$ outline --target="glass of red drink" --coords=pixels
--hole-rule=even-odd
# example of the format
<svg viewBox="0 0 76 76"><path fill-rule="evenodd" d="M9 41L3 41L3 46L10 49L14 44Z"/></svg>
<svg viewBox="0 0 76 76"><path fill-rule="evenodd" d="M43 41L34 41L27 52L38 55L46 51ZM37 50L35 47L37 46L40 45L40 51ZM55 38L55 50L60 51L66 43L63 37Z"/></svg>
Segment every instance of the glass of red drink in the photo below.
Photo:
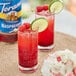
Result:
<svg viewBox="0 0 76 76"><path fill-rule="evenodd" d="M20 26L19 30L20 29L22 29L18 31L18 46L19 60L19 70L23 72L34 72L37 68L38 64L37 66L38 62L38 57L37 59L38 55L38 35L37 31L32 31L31 29L23 30L25 31L21 30L24 28ZM24 26L23 24L22 26Z"/></svg>
<svg viewBox="0 0 76 76"><path fill-rule="evenodd" d="M38 33L38 41L39 49L46 50L50 50L54 48L54 23L55 15L50 13L48 9L48 6L46 5L44 6L38 6L37 9L35 17L38 18L43 17L47 19L48 23L48 24L47 28L43 31Z"/></svg>

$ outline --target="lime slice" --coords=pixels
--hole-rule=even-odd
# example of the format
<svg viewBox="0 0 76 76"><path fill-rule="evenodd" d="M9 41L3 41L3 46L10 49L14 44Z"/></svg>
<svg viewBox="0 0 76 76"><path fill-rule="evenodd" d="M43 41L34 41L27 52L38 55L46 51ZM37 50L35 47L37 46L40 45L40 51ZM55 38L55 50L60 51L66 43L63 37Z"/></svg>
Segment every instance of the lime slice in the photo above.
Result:
<svg viewBox="0 0 76 76"><path fill-rule="evenodd" d="M38 30L38 32L41 32L45 30L48 26L48 22L45 18L41 17L42 18L38 18L34 20L31 24L31 29L35 31Z"/></svg>
<svg viewBox="0 0 76 76"><path fill-rule="evenodd" d="M58 0L54 0L50 3L49 7L49 11L52 13L59 14L57 13L61 12L64 6L63 2L62 2Z"/></svg>

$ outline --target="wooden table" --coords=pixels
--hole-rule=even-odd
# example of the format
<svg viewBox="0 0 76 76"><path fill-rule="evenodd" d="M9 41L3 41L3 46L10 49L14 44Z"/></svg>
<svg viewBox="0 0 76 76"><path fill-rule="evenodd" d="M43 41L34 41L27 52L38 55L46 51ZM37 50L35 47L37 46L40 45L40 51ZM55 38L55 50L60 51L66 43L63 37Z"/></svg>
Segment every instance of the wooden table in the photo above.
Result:
<svg viewBox="0 0 76 76"><path fill-rule="evenodd" d="M56 32L55 35L55 47L52 51L48 52L41 52L39 51L38 55L39 67L37 71L31 74L29 74L21 73L18 69L18 49L17 45L18 47L17 43L13 44L11 44L0 42L0 76L41 76L41 67L43 63L44 59L46 59L48 55L48 53L52 53L59 50L69 49L75 52L76 52L76 38L70 36L62 33Z"/></svg>

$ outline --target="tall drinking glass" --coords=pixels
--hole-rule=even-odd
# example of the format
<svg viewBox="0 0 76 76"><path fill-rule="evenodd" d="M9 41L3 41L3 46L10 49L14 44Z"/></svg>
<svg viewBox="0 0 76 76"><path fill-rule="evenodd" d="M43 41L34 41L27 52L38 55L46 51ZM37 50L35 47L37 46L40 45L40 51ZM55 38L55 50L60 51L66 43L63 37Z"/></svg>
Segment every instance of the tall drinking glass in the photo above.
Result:
<svg viewBox="0 0 76 76"><path fill-rule="evenodd" d="M48 23L48 27L43 31L39 33L38 34L38 41L39 49L44 50L50 50L54 48L54 16L55 18L54 14L51 14L48 10L46 11L36 12L36 16L34 17L38 18L43 17L47 19Z"/></svg>
<svg viewBox="0 0 76 76"><path fill-rule="evenodd" d="M28 30L24 32L18 31L18 47L19 61L19 70L23 72L34 72L36 70L38 65L37 66L38 62L38 57L37 59L38 55L38 33L36 31Z"/></svg>

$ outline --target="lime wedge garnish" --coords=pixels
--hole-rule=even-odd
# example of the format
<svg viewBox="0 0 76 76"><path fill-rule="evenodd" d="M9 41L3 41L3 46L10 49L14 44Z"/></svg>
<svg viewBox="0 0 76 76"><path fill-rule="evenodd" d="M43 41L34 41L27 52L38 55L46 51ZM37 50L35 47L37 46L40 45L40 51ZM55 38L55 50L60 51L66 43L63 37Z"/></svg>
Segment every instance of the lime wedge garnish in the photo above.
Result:
<svg viewBox="0 0 76 76"><path fill-rule="evenodd" d="M34 20L31 24L31 29L35 31L38 30L38 32L41 32L45 30L48 26L48 22L45 18L41 17L42 18L38 18Z"/></svg>
<svg viewBox="0 0 76 76"><path fill-rule="evenodd" d="M64 6L63 2L62 2L58 0L54 0L50 3L49 7L49 11L52 13L59 14L57 13L61 12Z"/></svg>

